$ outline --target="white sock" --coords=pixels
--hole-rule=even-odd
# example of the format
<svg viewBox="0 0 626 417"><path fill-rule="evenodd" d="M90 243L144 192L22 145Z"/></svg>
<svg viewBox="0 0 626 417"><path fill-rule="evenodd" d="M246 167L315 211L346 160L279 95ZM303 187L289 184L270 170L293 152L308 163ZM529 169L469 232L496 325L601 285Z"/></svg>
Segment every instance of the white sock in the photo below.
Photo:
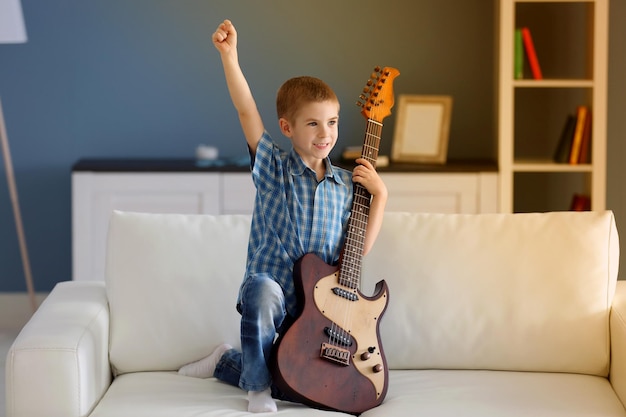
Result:
<svg viewBox="0 0 626 417"><path fill-rule="evenodd" d="M226 344L222 344L217 347L210 355L198 361L190 363L181 367L178 372L179 374L192 377L201 378L208 378L213 376L217 363L226 351L232 349L232 346Z"/></svg>
<svg viewBox="0 0 626 417"><path fill-rule="evenodd" d="M249 402L248 411L252 413L273 412L277 412L277 406L274 400L271 395L271 389L267 388L266 390L262 391L248 391L248 400Z"/></svg>

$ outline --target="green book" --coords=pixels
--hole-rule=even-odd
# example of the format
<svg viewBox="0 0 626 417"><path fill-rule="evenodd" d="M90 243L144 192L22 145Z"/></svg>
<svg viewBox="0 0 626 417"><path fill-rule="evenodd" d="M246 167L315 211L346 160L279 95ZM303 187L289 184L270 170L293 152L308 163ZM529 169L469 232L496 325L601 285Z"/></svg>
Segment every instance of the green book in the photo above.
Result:
<svg viewBox="0 0 626 417"><path fill-rule="evenodd" d="M514 79L523 79L524 56L523 41L521 29L515 29L514 40Z"/></svg>

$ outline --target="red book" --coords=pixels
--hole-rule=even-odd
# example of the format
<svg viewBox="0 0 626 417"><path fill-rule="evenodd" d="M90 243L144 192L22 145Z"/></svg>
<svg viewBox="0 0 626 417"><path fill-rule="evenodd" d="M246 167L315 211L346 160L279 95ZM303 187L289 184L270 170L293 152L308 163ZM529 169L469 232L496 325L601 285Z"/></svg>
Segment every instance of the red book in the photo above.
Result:
<svg viewBox="0 0 626 417"><path fill-rule="evenodd" d="M528 60L534 79L539 80L543 79L541 70L530 31L527 27L521 29L524 46Z"/></svg>
<svg viewBox="0 0 626 417"><path fill-rule="evenodd" d="M591 200L589 196L577 194L574 194L570 207L570 211L591 211Z"/></svg>

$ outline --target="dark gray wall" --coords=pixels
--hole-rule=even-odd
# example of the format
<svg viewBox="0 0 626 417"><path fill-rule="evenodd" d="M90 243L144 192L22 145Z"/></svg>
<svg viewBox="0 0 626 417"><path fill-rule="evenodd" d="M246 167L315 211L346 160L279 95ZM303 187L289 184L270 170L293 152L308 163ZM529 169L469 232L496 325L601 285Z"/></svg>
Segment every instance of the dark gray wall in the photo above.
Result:
<svg viewBox="0 0 626 417"><path fill-rule="evenodd" d="M396 94L450 94L454 99L449 151L449 158L492 158L496 152L494 133L494 6L489 0L390 0L382 3L369 0L320 0L313 2L278 0L90 0L22 0L29 40L26 44L0 45L0 91L10 139L36 289L48 292L56 282L71 278L71 212L70 175L72 163L83 157L192 157L196 146L201 143L217 145L222 156L245 155L242 135L225 87L219 57L209 40L218 22L228 17L238 26L240 59L270 132L277 136L274 105L275 91L286 78L305 73L323 78L335 89L342 103L339 148L362 143L364 122L354 103L374 65L397 67L402 73L393 86ZM0 173L0 291L25 291L24 280L5 177ZM609 149L619 156L609 155L609 202L626 213L626 202L615 178L623 178L623 138L626 127L618 109L612 107L609 116ZM624 83L613 68L625 69L623 53L616 41L611 43L611 82L621 83L619 92L612 89L612 99L624 106ZM612 35L624 40L624 29L615 27L626 18L623 2L616 0L611 4ZM395 118L393 114L386 119L381 153L389 153Z"/></svg>
<svg viewBox="0 0 626 417"><path fill-rule="evenodd" d="M304 73L320 77L334 87L341 101L340 146L362 143L364 120L354 104L374 65L397 67L402 73L394 85L395 94L452 94L455 99L449 149L451 157L491 156L495 152L492 134L493 112L493 9L490 1L395 0L384 2L357 0L321 0L313 2L278 0L178 1L170 0L22 0L29 40L26 44L0 45L0 93L4 106L36 288L42 291L50 290L56 282L71 278L71 211L70 174L72 164L81 157L192 157L196 146L201 143L217 144L222 156L238 156L246 153L239 126L225 87L219 57L209 39L219 21L229 17L239 29L240 59L270 131L278 136L274 105L275 91L286 78ZM0 182L0 291L23 291L25 287L4 173ZM394 117L387 118L381 151L389 153Z"/></svg>

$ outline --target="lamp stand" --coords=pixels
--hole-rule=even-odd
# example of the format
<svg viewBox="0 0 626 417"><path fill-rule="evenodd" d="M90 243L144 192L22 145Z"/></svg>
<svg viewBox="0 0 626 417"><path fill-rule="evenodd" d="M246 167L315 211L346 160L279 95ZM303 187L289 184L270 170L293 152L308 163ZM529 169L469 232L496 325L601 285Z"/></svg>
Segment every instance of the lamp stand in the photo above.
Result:
<svg viewBox="0 0 626 417"><path fill-rule="evenodd" d="M1 102L0 103L0 139L10 197L12 203L20 250L28 293L33 312L37 311L37 305L32 277L25 236L23 228L20 209L12 162Z"/></svg>

